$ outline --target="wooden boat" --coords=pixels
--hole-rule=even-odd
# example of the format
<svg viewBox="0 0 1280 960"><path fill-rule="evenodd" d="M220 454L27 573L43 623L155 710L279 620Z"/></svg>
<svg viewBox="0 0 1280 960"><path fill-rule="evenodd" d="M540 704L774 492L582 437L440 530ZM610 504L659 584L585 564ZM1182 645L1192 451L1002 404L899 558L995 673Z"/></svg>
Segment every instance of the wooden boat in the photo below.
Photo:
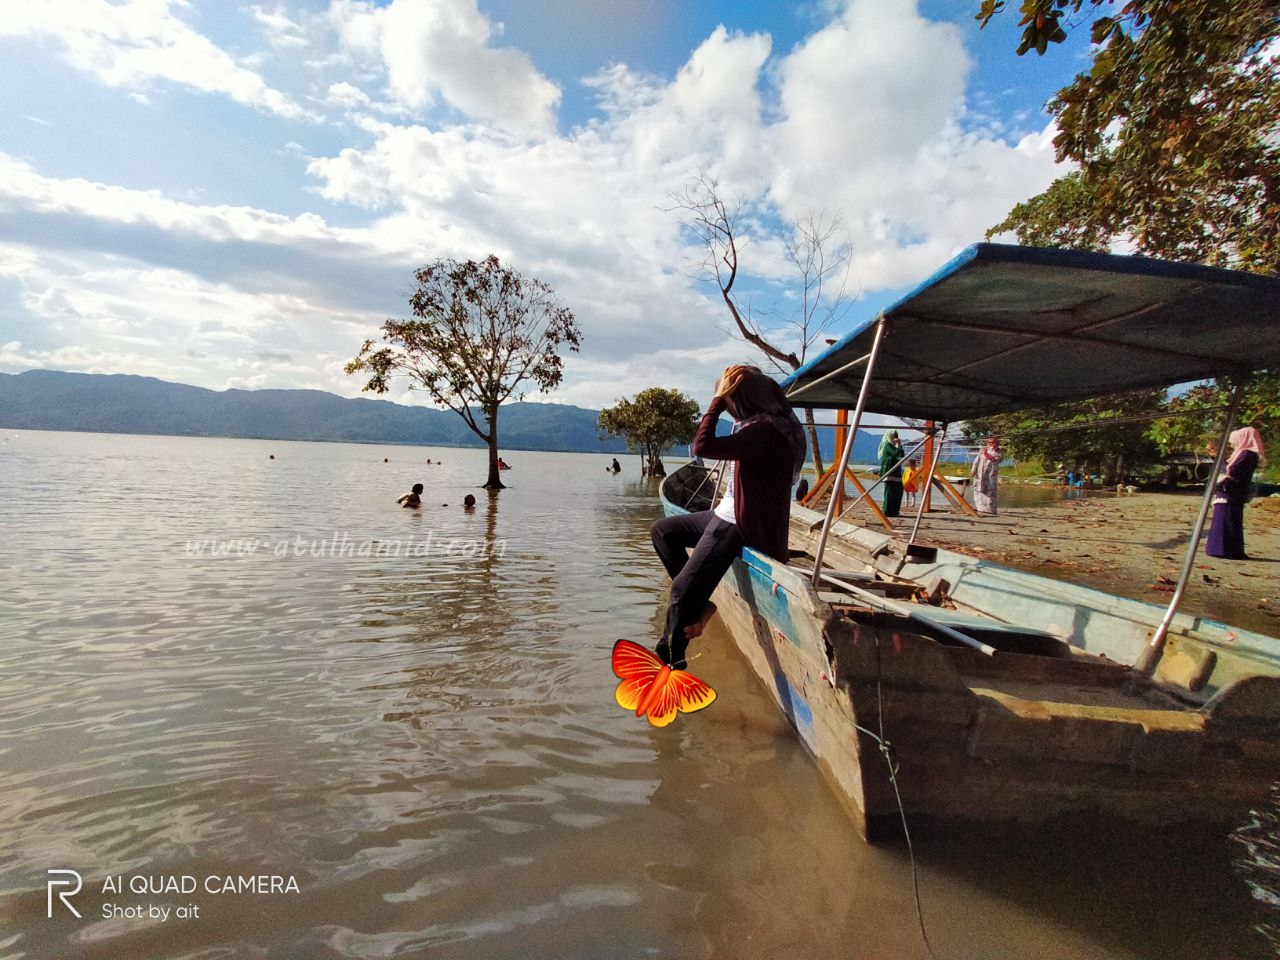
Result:
<svg viewBox="0 0 1280 960"><path fill-rule="evenodd" d="M902 819L1033 823L1081 815L1117 818L1157 829L1183 823L1238 825L1280 777L1280 640L1055 580L859 527L796 505L792 514L791 560L784 564L745 548L713 598L724 625L870 839L902 829ZM961 318L976 316L988 331L1006 321L1041 338L1056 317L1084 334L1088 351L1128 357L1146 339L1158 344L1151 372L1120 371L1134 387L1211 375L1224 369L1194 326L1203 315L1225 317L1218 331L1239 331L1220 351L1276 365L1280 283L1257 277L1131 258L982 245L972 248L915 292L783 383L794 398L816 382L826 407L859 398L853 431L869 398L871 368L840 390L839 377L851 355L871 358L896 319L927 317L939 342L902 351L900 363L923 365L906 376L890 362L881 367L898 386L907 381L948 420L1109 390L1115 371L1105 362L1093 370L1076 350L1072 376L1063 376L1051 341L1038 371L1005 362L1013 335L995 335L984 368ZM715 470L689 463L664 480L661 499L667 513L710 508ZM923 418L923 406L895 389L883 395L882 412ZM1079 345L1060 332L1051 332L1068 355ZM837 475L842 475L853 442L851 431Z"/></svg>

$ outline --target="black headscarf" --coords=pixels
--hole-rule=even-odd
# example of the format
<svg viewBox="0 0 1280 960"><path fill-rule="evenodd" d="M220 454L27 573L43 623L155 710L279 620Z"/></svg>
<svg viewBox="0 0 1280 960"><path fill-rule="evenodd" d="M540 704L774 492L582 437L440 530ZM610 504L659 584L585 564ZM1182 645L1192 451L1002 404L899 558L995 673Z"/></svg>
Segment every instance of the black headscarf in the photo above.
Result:
<svg viewBox="0 0 1280 960"><path fill-rule="evenodd" d="M793 484L798 478L806 457L805 437L800 423L786 400L785 394L779 384L756 367L743 367L741 380L731 394L726 397L726 406L729 412L742 426L761 421L769 422L786 438L793 454Z"/></svg>

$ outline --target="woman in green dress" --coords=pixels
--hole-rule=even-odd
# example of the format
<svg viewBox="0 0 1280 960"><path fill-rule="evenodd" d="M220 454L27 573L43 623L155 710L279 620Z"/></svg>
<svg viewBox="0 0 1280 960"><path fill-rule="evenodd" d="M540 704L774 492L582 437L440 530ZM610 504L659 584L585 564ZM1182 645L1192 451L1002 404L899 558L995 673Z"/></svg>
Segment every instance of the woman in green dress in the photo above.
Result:
<svg viewBox="0 0 1280 960"><path fill-rule="evenodd" d="M878 449L879 471L883 487L883 511L886 517L895 517L899 515L903 495L902 472L902 463L905 453L896 431L891 431L885 434Z"/></svg>

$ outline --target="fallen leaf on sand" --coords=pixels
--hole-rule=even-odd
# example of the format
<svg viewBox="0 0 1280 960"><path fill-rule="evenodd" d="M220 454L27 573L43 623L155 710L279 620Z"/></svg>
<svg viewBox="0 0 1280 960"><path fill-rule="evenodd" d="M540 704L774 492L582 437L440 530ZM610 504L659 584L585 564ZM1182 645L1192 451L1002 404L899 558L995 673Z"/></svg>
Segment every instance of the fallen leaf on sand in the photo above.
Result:
<svg viewBox="0 0 1280 960"><path fill-rule="evenodd" d="M1202 578L1205 583L1212 584L1216 584L1222 582L1220 577L1217 578L1206 575L1202 575Z"/></svg>
<svg viewBox="0 0 1280 960"><path fill-rule="evenodd" d="M1153 591L1173 593L1173 587L1161 584L1153 584L1148 588Z"/></svg>
<svg viewBox="0 0 1280 960"><path fill-rule="evenodd" d="M1156 584L1167 585L1172 585L1176 582L1171 578L1165 575L1161 575L1156 578Z"/></svg>

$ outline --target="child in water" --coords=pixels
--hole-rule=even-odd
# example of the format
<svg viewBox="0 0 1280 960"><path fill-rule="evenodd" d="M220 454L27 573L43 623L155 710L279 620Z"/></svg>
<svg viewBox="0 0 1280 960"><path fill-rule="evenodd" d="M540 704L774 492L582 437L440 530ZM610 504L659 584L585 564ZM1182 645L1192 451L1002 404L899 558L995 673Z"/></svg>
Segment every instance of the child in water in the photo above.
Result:
<svg viewBox="0 0 1280 960"><path fill-rule="evenodd" d="M414 484L410 493L402 496L397 501L403 508L419 508L421 505L421 495L424 488L422 483Z"/></svg>
<svg viewBox="0 0 1280 960"><path fill-rule="evenodd" d="M467 494L464 499L464 510L468 512L474 511L476 504L476 500L474 496L470 494Z"/></svg>

